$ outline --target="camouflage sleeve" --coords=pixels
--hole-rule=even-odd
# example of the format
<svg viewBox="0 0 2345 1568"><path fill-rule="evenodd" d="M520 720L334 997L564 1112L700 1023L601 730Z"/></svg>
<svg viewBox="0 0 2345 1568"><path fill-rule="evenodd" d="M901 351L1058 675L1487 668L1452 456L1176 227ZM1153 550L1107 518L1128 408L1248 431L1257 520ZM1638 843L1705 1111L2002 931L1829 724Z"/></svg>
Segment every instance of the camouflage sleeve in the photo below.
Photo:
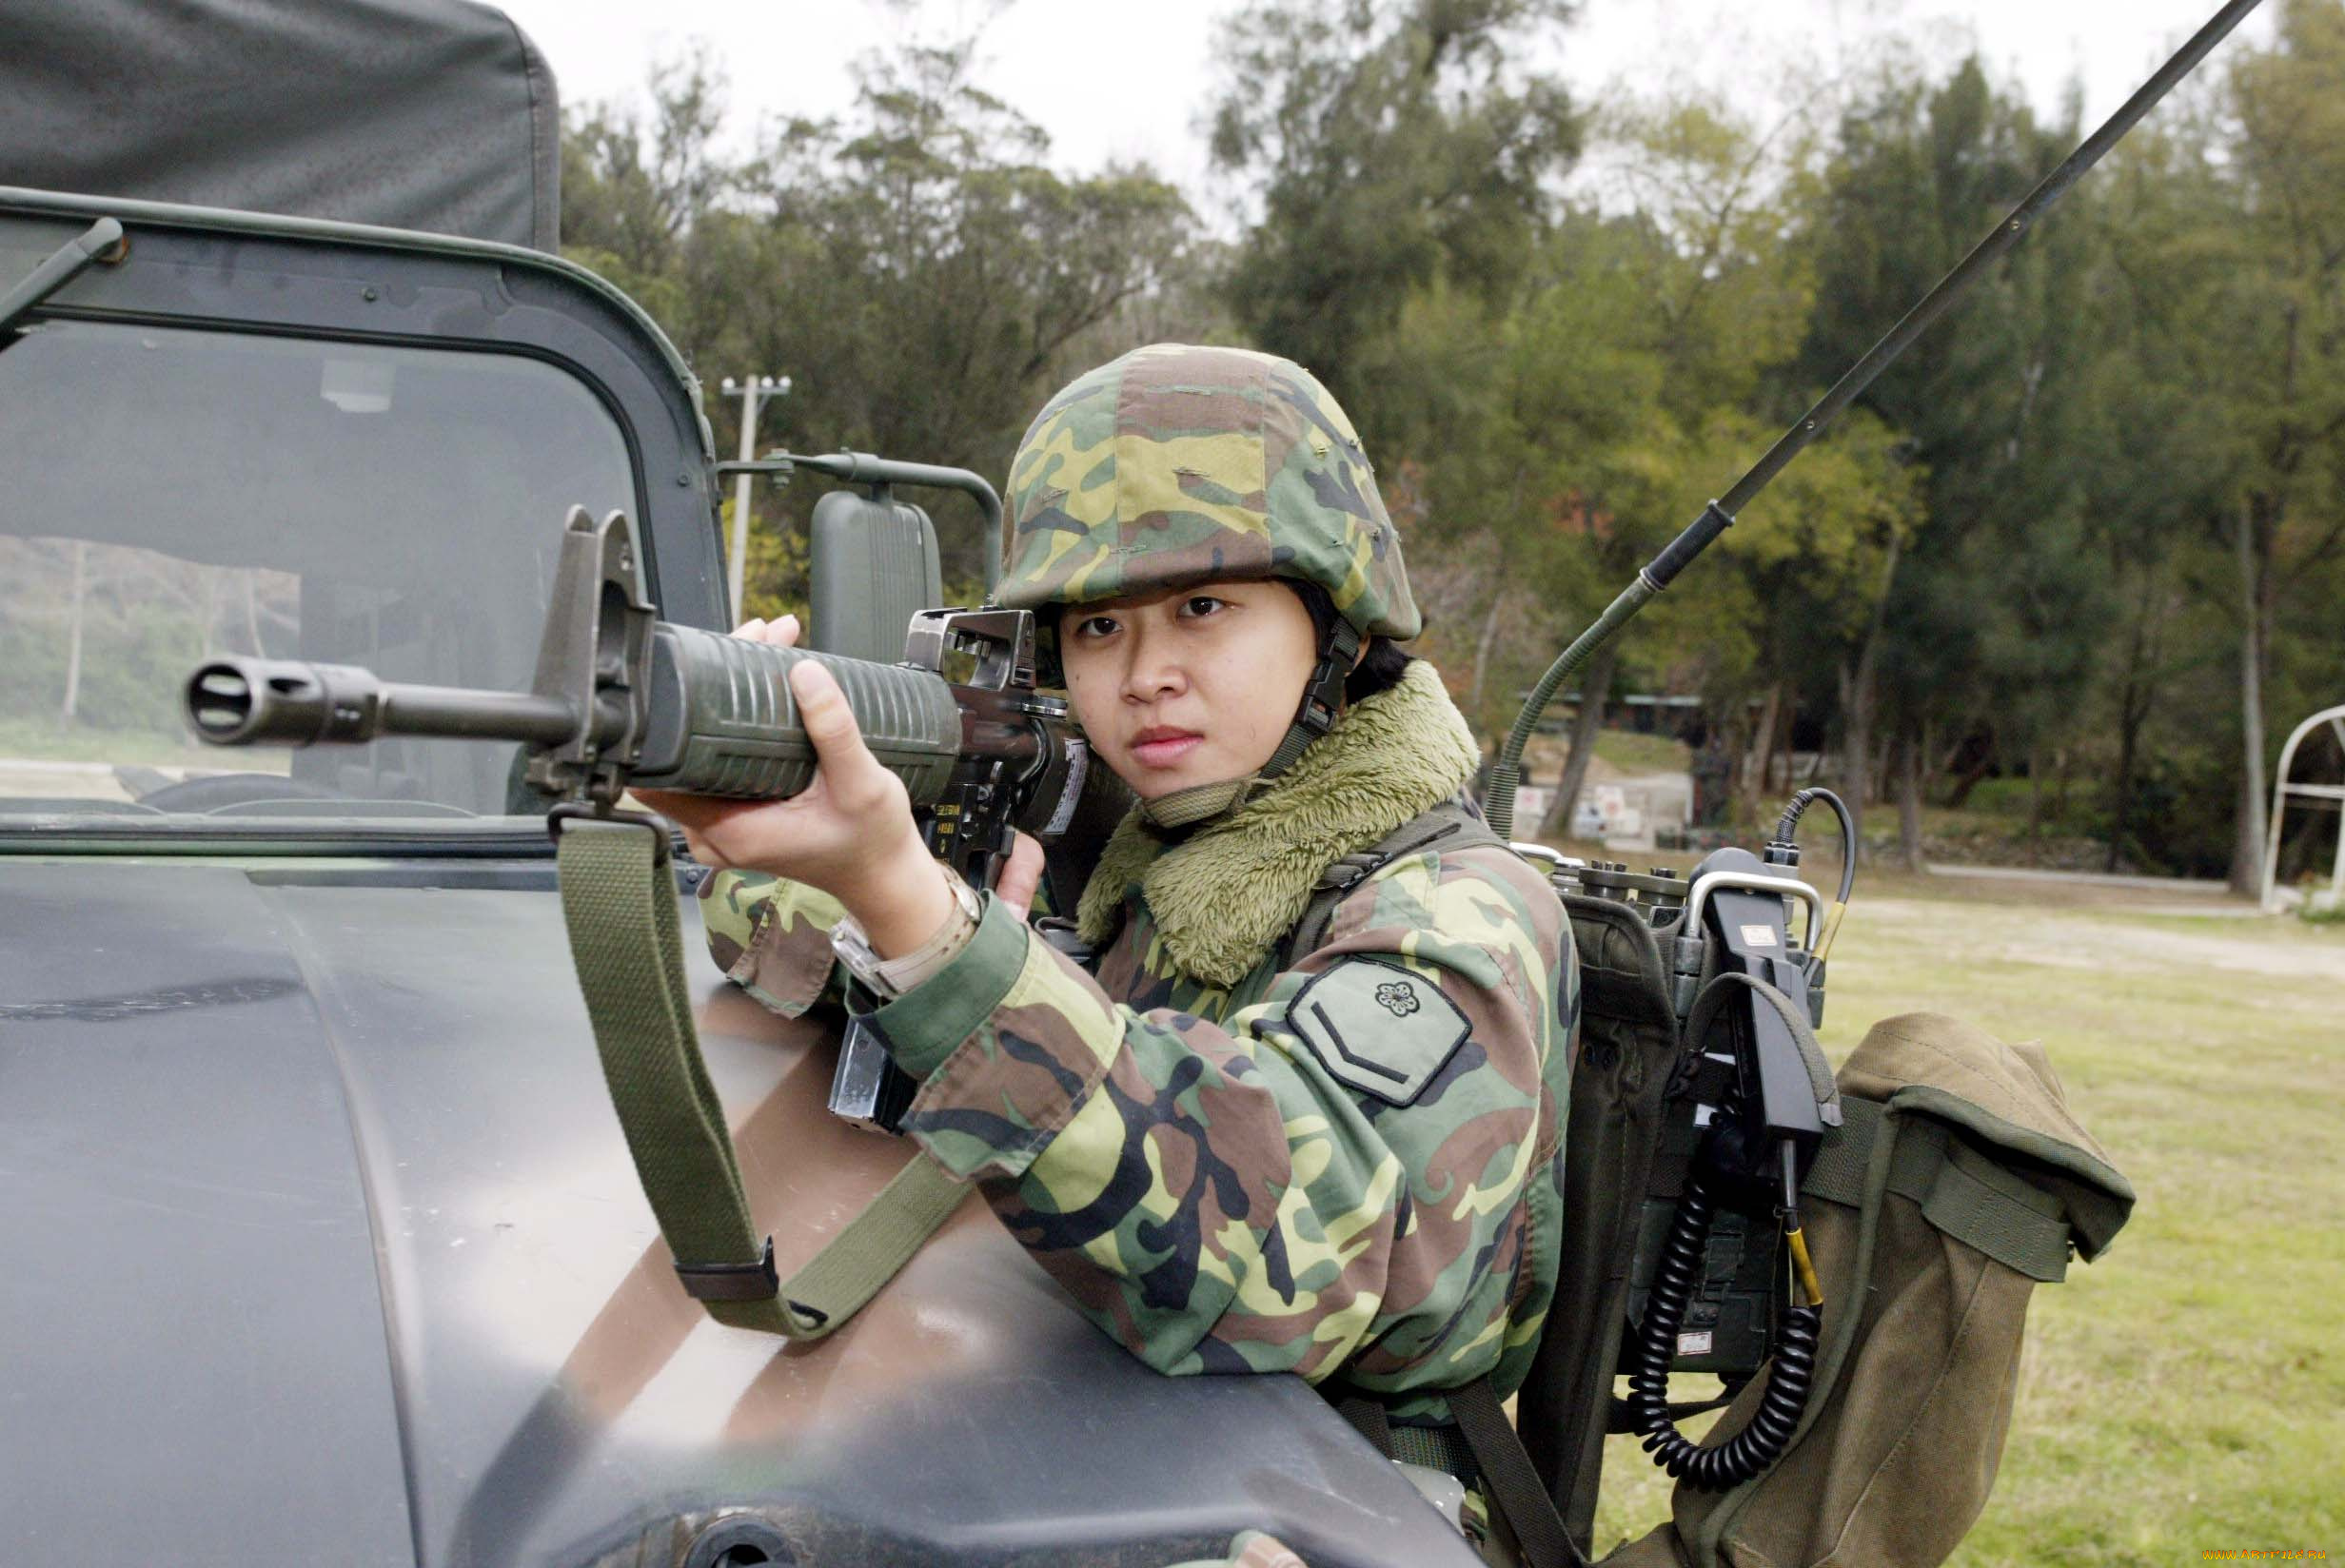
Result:
<svg viewBox="0 0 2345 1568"><path fill-rule="evenodd" d="M833 896L807 885L773 876L726 871L705 876L697 892L710 955L720 970L769 1009L786 1018L798 1017L834 988L835 959L828 933L844 911Z"/></svg>
<svg viewBox="0 0 2345 1568"><path fill-rule="evenodd" d="M1509 1311L1554 1264L1553 1205L1525 1202L1527 1186L1549 1177L1559 1130L1548 1068L1569 1033L1571 965L1561 910L1531 871L1502 850L1397 860L1353 892L1337 912L1327 942L1218 1026L1179 1010L1136 1011L1113 1001L1090 976L992 904L970 945L942 973L874 1014L899 1063L925 1081L905 1127L949 1168L977 1180L1003 1221L1094 1321L1147 1362L1168 1372L1291 1371L1382 1389L1453 1386L1491 1370L1514 1340Z"/></svg>

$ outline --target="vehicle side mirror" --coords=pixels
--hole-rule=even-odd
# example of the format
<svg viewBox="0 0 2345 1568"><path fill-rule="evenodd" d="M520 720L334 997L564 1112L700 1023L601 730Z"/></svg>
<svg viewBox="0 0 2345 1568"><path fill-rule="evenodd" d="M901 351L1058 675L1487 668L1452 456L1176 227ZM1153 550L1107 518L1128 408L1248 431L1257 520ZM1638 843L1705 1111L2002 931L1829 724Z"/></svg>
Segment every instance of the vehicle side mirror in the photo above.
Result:
<svg viewBox="0 0 2345 1568"><path fill-rule="evenodd" d="M906 632L915 615L943 603L937 539L934 524L923 508L897 500L883 483L865 493L843 489L822 496L814 508L809 526L810 646L813 650L892 665L904 657Z"/></svg>

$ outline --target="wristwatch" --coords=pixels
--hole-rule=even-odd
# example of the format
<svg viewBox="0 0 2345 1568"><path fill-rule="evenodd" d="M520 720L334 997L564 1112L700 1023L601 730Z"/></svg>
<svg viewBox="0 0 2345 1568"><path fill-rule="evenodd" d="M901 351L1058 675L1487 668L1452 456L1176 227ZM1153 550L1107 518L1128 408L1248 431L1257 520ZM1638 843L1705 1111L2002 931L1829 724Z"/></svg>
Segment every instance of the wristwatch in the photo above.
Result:
<svg viewBox="0 0 2345 1568"><path fill-rule="evenodd" d="M843 916L832 927L831 941L835 955L856 980L878 1001L891 1001L944 967L966 944L982 916L983 905L978 892L938 862L938 869L952 893L955 909L940 930L918 948L895 959L882 959L870 946L866 933L853 916Z"/></svg>

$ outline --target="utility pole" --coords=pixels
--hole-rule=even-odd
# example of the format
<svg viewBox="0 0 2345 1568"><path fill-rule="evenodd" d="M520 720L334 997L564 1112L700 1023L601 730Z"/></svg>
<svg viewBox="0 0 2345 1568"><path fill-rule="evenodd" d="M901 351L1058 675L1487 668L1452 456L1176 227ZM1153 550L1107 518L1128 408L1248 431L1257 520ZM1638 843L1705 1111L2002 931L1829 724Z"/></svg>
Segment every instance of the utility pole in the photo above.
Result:
<svg viewBox="0 0 2345 1568"><path fill-rule="evenodd" d="M738 381L728 376L721 384L721 394L726 397L739 396L742 402L739 457L743 462L753 461L756 454L755 431L759 410L765 400L788 394L792 384L789 377L758 376ZM733 624L739 625L742 619L746 546L750 522L752 476L746 473L738 476L735 509L729 555L730 606Z"/></svg>

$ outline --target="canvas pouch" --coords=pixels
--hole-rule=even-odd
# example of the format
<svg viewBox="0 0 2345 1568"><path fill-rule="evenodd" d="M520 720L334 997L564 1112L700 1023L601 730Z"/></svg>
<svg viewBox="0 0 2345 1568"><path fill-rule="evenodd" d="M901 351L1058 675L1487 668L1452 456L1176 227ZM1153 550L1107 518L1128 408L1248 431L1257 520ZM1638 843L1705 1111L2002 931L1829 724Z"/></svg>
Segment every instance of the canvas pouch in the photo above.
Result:
<svg viewBox="0 0 2345 1568"><path fill-rule="evenodd" d="M1955 1018L1918 1012L1877 1023L1838 1074L1847 1126L1830 1133L1805 1186L1805 1228L1826 1295L1816 1388L1788 1451L1765 1475L1720 1494L1677 1487L1671 1522L1606 1558L1616 1568L1925 1568L1947 1558L1982 1511L1996 1476L2015 1400L2026 1308L2036 1284L2059 1282L2071 1258L2090 1262L2103 1251L2129 1216L2135 1194L2097 1142L2070 1113L2059 1081L2038 1045L2008 1045ZM1747 1421L1764 1388L1755 1379L1705 1441L1722 1441Z"/></svg>

